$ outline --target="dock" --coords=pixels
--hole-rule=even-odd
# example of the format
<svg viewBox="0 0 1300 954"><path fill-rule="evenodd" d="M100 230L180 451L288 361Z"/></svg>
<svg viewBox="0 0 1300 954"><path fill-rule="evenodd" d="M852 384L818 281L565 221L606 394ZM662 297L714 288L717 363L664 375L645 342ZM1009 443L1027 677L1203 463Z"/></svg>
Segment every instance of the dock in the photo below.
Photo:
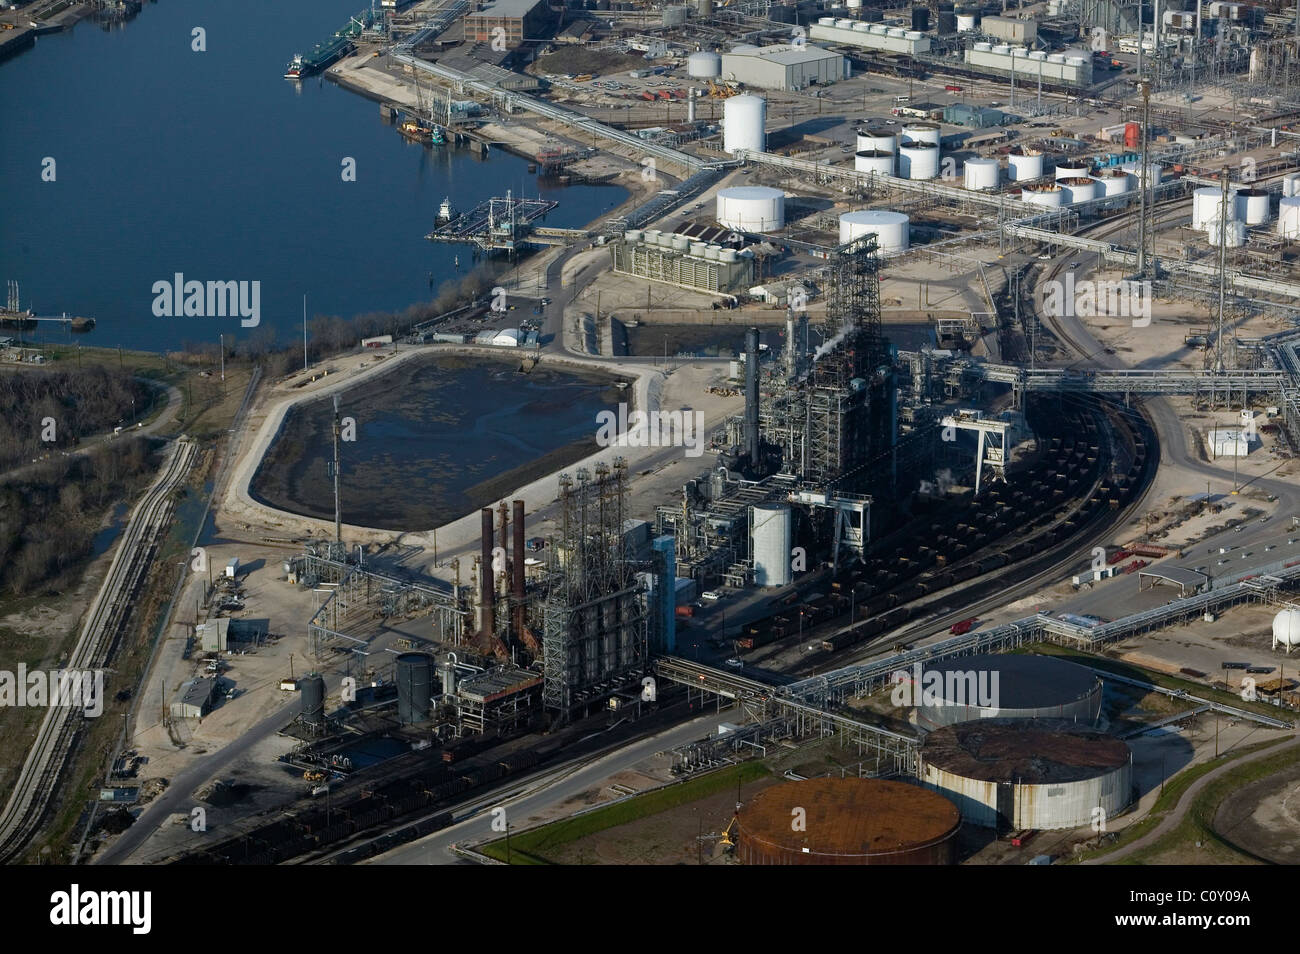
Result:
<svg viewBox="0 0 1300 954"><path fill-rule="evenodd" d="M553 235L537 235L533 225L558 206L558 202L541 199L516 199L508 192L506 198L494 197L465 213L456 216L426 236L430 241L471 244L485 251L514 251L520 246L536 244L552 244Z"/></svg>

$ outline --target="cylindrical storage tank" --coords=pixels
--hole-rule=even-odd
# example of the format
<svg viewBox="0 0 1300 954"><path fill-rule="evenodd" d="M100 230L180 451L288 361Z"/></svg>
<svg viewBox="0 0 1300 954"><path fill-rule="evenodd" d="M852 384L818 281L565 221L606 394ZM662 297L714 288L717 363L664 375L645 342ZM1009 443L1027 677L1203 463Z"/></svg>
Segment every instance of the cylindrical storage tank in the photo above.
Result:
<svg viewBox="0 0 1300 954"><path fill-rule="evenodd" d="M660 229L648 229L644 231L643 238L646 245L658 245L658 240L662 233Z"/></svg>
<svg viewBox="0 0 1300 954"><path fill-rule="evenodd" d="M870 24L860 21L854 23L851 29L855 32L866 33L870 33Z"/></svg>
<svg viewBox="0 0 1300 954"><path fill-rule="evenodd" d="M754 567L754 583L759 586L786 586L792 581L791 558L793 527L793 514L788 504L760 504L751 507L751 527L750 531L751 551Z"/></svg>
<svg viewBox="0 0 1300 954"><path fill-rule="evenodd" d="M1277 234L1283 238L1292 239L1300 238L1300 195L1282 196L1279 206L1279 216L1277 228Z"/></svg>
<svg viewBox="0 0 1300 954"><path fill-rule="evenodd" d="M707 17L711 15L713 7L712 0L696 0L696 11L698 16L703 17Z"/></svg>
<svg viewBox="0 0 1300 954"><path fill-rule="evenodd" d="M892 133L868 129L860 129L857 133L856 141L857 151L862 152L877 151L882 152L895 153L897 149L897 137Z"/></svg>
<svg viewBox="0 0 1300 954"><path fill-rule="evenodd" d="M1051 656L996 654L980 654L950 658L926 664L917 663L910 669L894 673L897 703L916 705L916 724L925 731L970 720L1055 718L1095 726L1101 711L1102 683L1098 675L1081 666Z"/></svg>
<svg viewBox="0 0 1300 954"><path fill-rule="evenodd" d="M1292 173L1283 177L1282 184L1282 195L1286 198L1300 194L1300 173Z"/></svg>
<svg viewBox="0 0 1300 954"><path fill-rule="evenodd" d="M912 122L904 125L901 130L901 143L905 145L911 143L929 143L936 146L940 146L940 128L937 124L924 122Z"/></svg>
<svg viewBox="0 0 1300 954"><path fill-rule="evenodd" d="M1048 54L1047 62L1055 64L1065 64L1065 55L1057 53Z"/></svg>
<svg viewBox="0 0 1300 954"><path fill-rule="evenodd" d="M851 29L855 21L848 18L839 18L835 20L835 27L843 29Z"/></svg>
<svg viewBox="0 0 1300 954"><path fill-rule="evenodd" d="M904 38L906 31L901 28L892 27L887 30L887 36L893 38Z"/></svg>
<svg viewBox="0 0 1300 954"><path fill-rule="evenodd" d="M681 252L688 251L690 240L687 236L677 235L673 235L671 247L675 250Z"/></svg>
<svg viewBox="0 0 1300 954"><path fill-rule="evenodd" d="M407 652L397 655L395 662L395 679L397 687L397 713L399 724L425 723L430 717L430 703L434 689L434 659L428 653Z"/></svg>
<svg viewBox="0 0 1300 954"><path fill-rule="evenodd" d="M910 21L911 29L909 32L909 39L911 33L916 33L918 37L923 32L929 29L929 9L924 6L912 6L910 13Z"/></svg>
<svg viewBox="0 0 1300 954"><path fill-rule="evenodd" d="M1008 153L1008 178L1012 181L1029 181L1043 177L1044 167L1044 157L1042 153L1036 150L1022 148Z"/></svg>
<svg viewBox="0 0 1300 954"><path fill-rule="evenodd" d="M869 32L873 35L877 35L882 36L887 35L887 28L883 24L875 23L870 25Z"/></svg>
<svg viewBox="0 0 1300 954"><path fill-rule="evenodd" d="M733 154L742 149L757 152L765 152L766 100L761 97L744 94L727 98L724 102L723 131L724 135L724 151Z"/></svg>
<svg viewBox="0 0 1300 954"><path fill-rule="evenodd" d="M818 18L818 25L827 26L834 26L835 22L836 22L834 17L823 16Z"/></svg>
<svg viewBox="0 0 1300 954"><path fill-rule="evenodd" d="M1064 203L1064 190L1057 184L1038 184L1025 186L1022 192L1022 198L1025 202L1051 208L1061 207Z"/></svg>
<svg viewBox="0 0 1300 954"><path fill-rule="evenodd" d="M846 0L846 5L848 9L856 14L862 8L862 0Z"/></svg>
<svg viewBox="0 0 1300 954"><path fill-rule="evenodd" d="M719 224L735 230L755 232L769 232L784 228L784 194L781 190L759 186L738 186L720 190L717 194L717 220Z"/></svg>
<svg viewBox="0 0 1300 954"><path fill-rule="evenodd" d="M690 54L687 59L687 71L689 76L695 78L716 78L720 76L721 70L721 56L715 52L702 51Z"/></svg>
<svg viewBox="0 0 1300 954"><path fill-rule="evenodd" d="M973 50L976 52L991 52L992 48L992 44L984 41L974 43Z"/></svg>
<svg viewBox="0 0 1300 954"><path fill-rule="evenodd" d="M719 261L722 250L721 245L709 244L705 250L705 258L712 261Z"/></svg>
<svg viewBox="0 0 1300 954"><path fill-rule="evenodd" d="M720 261L727 263L736 263L739 259L739 253L734 249L724 247L720 254Z"/></svg>
<svg viewBox="0 0 1300 954"><path fill-rule="evenodd" d="M916 41L921 39L923 35L921 32L913 30L907 30L904 34L905 39L912 41ZM923 7L920 12L926 12Z"/></svg>
<svg viewBox="0 0 1300 954"><path fill-rule="evenodd" d="M925 785L956 803L964 822L1004 831L1073 829L1092 825L1098 816L1108 820L1121 814L1131 804L1133 788L1132 754L1127 744L1103 732L1055 719L1031 722L992 719L947 726L927 735L920 754L921 778Z"/></svg>
<svg viewBox="0 0 1300 954"><path fill-rule="evenodd" d="M1208 222L1206 227L1207 241L1211 246L1217 246L1222 243L1225 247L1232 248L1242 247L1245 243L1246 229L1243 222L1232 220L1228 221L1224 226L1224 233L1221 239L1220 230L1221 223L1217 218Z"/></svg>
<svg viewBox="0 0 1300 954"><path fill-rule="evenodd" d="M1101 184L1104 194L1108 196L1123 194L1131 190L1134 181L1132 174L1119 169L1109 169L1101 171L1097 177Z"/></svg>
<svg viewBox="0 0 1300 954"><path fill-rule="evenodd" d="M1270 200L1268 192L1260 189L1250 188L1242 188L1235 193L1236 219L1248 226L1252 226L1262 224L1268 221L1270 213Z"/></svg>
<svg viewBox="0 0 1300 954"><path fill-rule="evenodd" d="M1126 122L1124 130L1124 143L1126 148L1135 149L1140 146L1141 136L1141 126L1136 122Z"/></svg>
<svg viewBox="0 0 1300 954"><path fill-rule="evenodd" d="M991 52L998 55L1007 55L1009 56L1011 48L1009 44L997 44L992 47Z"/></svg>
<svg viewBox="0 0 1300 954"><path fill-rule="evenodd" d="M1290 608L1285 608L1275 615L1272 625L1272 631L1273 649L1280 645L1288 651L1292 648L1300 646L1300 609Z"/></svg>
<svg viewBox="0 0 1300 954"><path fill-rule="evenodd" d="M898 158L898 175L903 178L918 180L932 179L938 176L940 167L940 150L936 145L929 143L912 143L900 147Z"/></svg>
<svg viewBox="0 0 1300 954"><path fill-rule="evenodd" d="M1063 199L1066 204L1075 204L1097 198L1100 190L1100 183L1096 180L1089 177L1076 177L1057 180L1057 184L1061 187L1064 193Z"/></svg>
<svg viewBox="0 0 1300 954"><path fill-rule="evenodd" d="M976 26L976 16L969 14L958 14L956 18L957 32L966 32L973 31Z"/></svg>
<svg viewBox="0 0 1300 954"><path fill-rule="evenodd" d="M671 5L663 7L662 14L662 25L667 28L677 27L685 24L687 18L688 8L683 5Z"/></svg>
<svg viewBox="0 0 1300 954"><path fill-rule="evenodd" d="M708 243L702 242L692 242L690 245L689 251L692 256L699 257L704 257Z"/></svg>
<svg viewBox="0 0 1300 954"><path fill-rule="evenodd" d="M640 242L643 238L643 230L633 229L631 230L627 230L624 234L625 241L632 243Z"/></svg>
<svg viewBox="0 0 1300 954"><path fill-rule="evenodd" d="M872 173L892 176L894 172L894 156L892 152L876 150L858 151L855 156L855 172Z"/></svg>
<svg viewBox="0 0 1300 954"><path fill-rule="evenodd" d="M1089 176L1089 167L1086 163L1070 162L1058 164L1055 171L1054 178L1058 181L1069 178L1083 178Z"/></svg>
<svg viewBox="0 0 1300 954"><path fill-rule="evenodd" d="M1193 193L1192 226L1199 229L1206 229L1210 222L1219 219L1225 210L1222 189L1213 187L1196 188ZM1232 194L1228 193L1226 205L1226 215L1229 220L1235 219L1237 207Z"/></svg>
<svg viewBox="0 0 1300 954"><path fill-rule="evenodd" d="M1150 188L1160 183L1163 170L1159 164L1153 163L1147 163L1147 178L1146 187ZM1135 188L1142 189L1142 184L1140 180L1141 172L1141 164L1137 162L1129 162L1121 165L1121 169L1133 173L1136 179Z"/></svg>
<svg viewBox="0 0 1300 954"><path fill-rule="evenodd" d="M306 724L314 726L323 726L325 722L325 711L324 707L325 693L325 685L324 678L318 673L309 673L303 677L300 686L300 690L302 706L302 721Z"/></svg>
<svg viewBox="0 0 1300 954"><path fill-rule="evenodd" d="M1031 50L1027 55L1030 60L1037 62L1046 60L1048 55L1046 51L1036 50Z"/></svg>
<svg viewBox="0 0 1300 954"><path fill-rule="evenodd" d="M841 245L863 236L873 234L877 237L877 248L882 255L906 251L909 247L910 220L906 214L881 210L864 210L845 213L839 217L839 241Z"/></svg>
<svg viewBox="0 0 1300 954"><path fill-rule="evenodd" d="M919 786L886 779L821 777L780 783L761 790L739 809L737 816L736 859L745 865L955 865L961 814L949 799ZM800 819L802 824L792 825L792 818Z"/></svg>
<svg viewBox="0 0 1300 954"><path fill-rule="evenodd" d="M974 158L966 161L963 168L965 189L976 191L995 189L999 186L1000 172L1000 165L997 160L989 158Z"/></svg>
<svg viewBox="0 0 1300 954"><path fill-rule="evenodd" d="M457 683L457 675L455 665L450 657L443 662L439 668L442 695L447 696L455 695Z"/></svg>

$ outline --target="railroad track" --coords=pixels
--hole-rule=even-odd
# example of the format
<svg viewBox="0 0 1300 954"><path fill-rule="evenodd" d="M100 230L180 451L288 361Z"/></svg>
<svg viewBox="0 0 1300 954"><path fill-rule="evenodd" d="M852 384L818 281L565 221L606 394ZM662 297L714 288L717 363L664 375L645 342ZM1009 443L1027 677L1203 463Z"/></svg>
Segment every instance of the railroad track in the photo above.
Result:
<svg viewBox="0 0 1300 954"><path fill-rule="evenodd" d="M187 476L197 448L191 441L175 442L163 471L137 506L122 537L106 577L89 610L76 645L65 668L69 670L92 670L103 667L109 660L128 619L156 549L159 532L171 514L171 494ZM82 727L83 708L50 705L0 819L0 862L7 863L19 858L43 818Z"/></svg>

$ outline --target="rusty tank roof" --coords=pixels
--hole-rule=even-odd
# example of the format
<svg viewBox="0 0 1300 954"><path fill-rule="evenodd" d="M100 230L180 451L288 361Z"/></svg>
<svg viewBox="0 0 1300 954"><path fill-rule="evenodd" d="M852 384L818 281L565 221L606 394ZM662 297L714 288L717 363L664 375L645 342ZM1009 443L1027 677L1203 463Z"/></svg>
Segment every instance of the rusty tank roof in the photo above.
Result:
<svg viewBox="0 0 1300 954"><path fill-rule="evenodd" d="M1129 761L1131 752L1127 744L1104 733L1066 720L1038 719L1031 722L1013 719L981 719L943 727L929 734L922 747L921 756L924 763L937 769L980 781L1019 782L1026 784L1068 783L1094 777L1120 767Z"/></svg>

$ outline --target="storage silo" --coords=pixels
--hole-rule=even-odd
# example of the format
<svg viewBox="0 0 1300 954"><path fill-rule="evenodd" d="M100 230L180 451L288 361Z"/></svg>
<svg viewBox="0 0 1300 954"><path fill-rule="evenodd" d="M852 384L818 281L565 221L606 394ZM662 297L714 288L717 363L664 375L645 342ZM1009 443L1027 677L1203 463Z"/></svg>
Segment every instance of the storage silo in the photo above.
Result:
<svg viewBox="0 0 1300 954"><path fill-rule="evenodd" d="M737 813L736 859L751 865L922 865L955 864L961 813L949 799L919 786L886 779L825 777L778 783L755 794ZM804 824L792 825L792 818L801 818Z"/></svg>
<svg viewBox="0 0 1300 954"><path fill-rule="evenodd" d="M1087 163L1073 162L1065 162L1057 165L1054 175L1054 177L1058 182L1063 179L1088 177L1090 171Z"/></svg>
<svg viewBox="0 0 1300 954"><path fill-rule="evenodd" d="M757 152L765 152L766 100L761 97L744 94L731 97L724 101L723 131L724 135L724 151L733 154L742 149Z"/></svg>
<svg viewBox="0 0 1300 954"><path fill-rule="evenodd" d="M857 130L856 148L857 152L874 151L896 153L898 144L897 137L894 133L871 127L864 127Z"/></svg>
<svg viewBox="0 0 1300 954"><path fill-rule="evenodd" d="M895 158L893 152L878 150L863 150L856 153L854 168L858 172L892 176L894 172L894 164Z"/></svg>
<svg viewBox="0 0 1300 954"><path fill-rule="evenodd" d="M1064 190L1057 183L1027 184L1022 191L1022 198L1024 202L1051 208L1060 208L1064 203Z"/></svg>
<svg viewBox="0 0 1300 954"><path fill-rule="evenodd" d="M754 505L751 509L750 543L754 569L754 583L759 586L787 586L792 581L792 566L793 514L789 505L776 503Z"/></svg>
<svg viewBox="0 0 1300 954"><path fill-rule="evenodd" d="M1222 223L1217 218L1207 223L1206 229L1207 241L1212 247L1222 244L1229 249L1244 246L1246 238L1246 227L1244 223L1234 220ZM1219 234L1222 225L1223 235Z"/></svg>
<svg viewBox="0 0 1300 954"><path fill-rule="evenodd" d="M1281 238L1294 239L1300 238L1300 195L1282 196L1279 206L1279 215L1277 227L1277 233Z"/></svg>
<svg viewBox="0 0 1300 954"><path fill-rule="evenodd" d="M966 161L963 168L964 182L964 187L969 190L977 191L998 189L1000 177L1000 164L996 159L988 158L973 158Z"/></svg>
<svg viewBox="0 0 1300 954"><path fill-rule="evenodd" d="M397 689L397 713L399 724L411 724L429 721L430 715L430 703L434 688L434 659L428 653L407 652L397 655L395 662L395 678Z"/></svg>
<svg viewBox="0 0 1300 954"><path fill-rule="evenodd" d="M904 145L912 143L930 143L937 147L940 145L940 128L937 124L925 122L906 123L901 130L901 141Z"/></svg>
<svg viewBox="0 0 1300 954"><path fill-rule="evenodd" d="M1091 826L1098 818L1109 819L1120 815L1133 801L1134 789L1131 751L1127 744L1102 732L1067 722L1048 720L1027 723L1013 720L994 719L966 722L941 728L927 736L919 757L923 784L953 801L967 823L999 830L1063 830Z"/></svg>
<svg viewBox="0 0 1300 954"><path fill-rule="evenodd" d="M663 7L662 14L662 25L666 28L672 28L684 26L686 22L688 13L688 7L684 5L669 5Z"/></svg>
<svg viewBox="0 0 1300 954"><path fill-rule="evenodd" d="M738 186L720 190L717 194L717 220L720 225L736 230L754 232L769 232L784 228L784 194L781 190L759 186Z"/></svg>
<svg viewBox="0 0 1300 954"><path fill-rule="evenodd" d="M898 155L898 173L900 177L916 180L932 179L938 177L940 166L940 151L937 145L922 142L906 144L900 147Z"/></svg>
<svg viewBox="0 0 1300 954"><path fill-rule="evenodd" d="M886 254L906 251L909 247L910 219L906 214L882 210L863 210L841 214L839 218L839 241L841 245L866 235L876 235L879 253Z"/></svg>
<svg viewBox="0 0 1300 954"><path fill-rule="evenodd" d="M704 79L720 77L721 72L721 55L715 52L701 51L690 54L687 59L687 72L690 77Z"/></svg>
<svg viewBox="0 0 1300 954"><path fill-rule="evenodd" d="M1096 178L1101 184L1104 195L1113 196L1124 194L1131 190L1134 181L1132 174L1119 169L1107 169L1100 172Z"/></svg>
<svg viewBox="0 0 1300 954"><path fill-rule="evenodd" d="M1284 176L1282 180L1282 196L1287 197L1295 196L1300 194L1300 173L1292 173Z"/></svg>
<svg viewBox="0 0 1300 954"><path fill-rule="evenodd" d="M1270 214L1270 200L1269 193L1265 190L1253 188L1244 188L1238 190L1235 194L1236 219L1248 226L1260 225L1268 221Z"/></svg>
<svg viewBox="0 0 1300 954"><path fill-rule="evenodd" d="M1065 204L1076 204L1097 198L1100 190L1100 183L1096 180L1086 176L1058 179L1057 183L1063 190Z"/></svg>
<svg viewBox="0 0 1300 954"><path fill-rule="evenodd" d="M1013 181L1025 181L1034 180L1042 177L1044 173L1044 157L1041 151L1021 147L1017 147L1008 154L1008 180Z"/></svg>
<svg viewBox="0 0 1300 954"><path fill-rule="evenodd" d="M301 700L302 704L301 717L303 723L315 727L325 727L325 684L324 679L319 673L307 673L300 684Z"/></svg>
<svg viewBox="0 0 1300 954"><path fill-rule="evenodd" d="M956 25L957 33L975 31L977 19L975 15L963 13L956 15Z"/></svg>
<svg viewBox="0 0 1300 954"><path fill-rule="evenodd" d="M1199 229L1208 228L1210 222L1218 220L1225 211L1225 204L1222 189L1213 187L1196 188L1193 193L1192 226ZM1236 218L1237 206L1231 193L1228 194L1226 205L1226 215L1229 220Z"/></svg>

